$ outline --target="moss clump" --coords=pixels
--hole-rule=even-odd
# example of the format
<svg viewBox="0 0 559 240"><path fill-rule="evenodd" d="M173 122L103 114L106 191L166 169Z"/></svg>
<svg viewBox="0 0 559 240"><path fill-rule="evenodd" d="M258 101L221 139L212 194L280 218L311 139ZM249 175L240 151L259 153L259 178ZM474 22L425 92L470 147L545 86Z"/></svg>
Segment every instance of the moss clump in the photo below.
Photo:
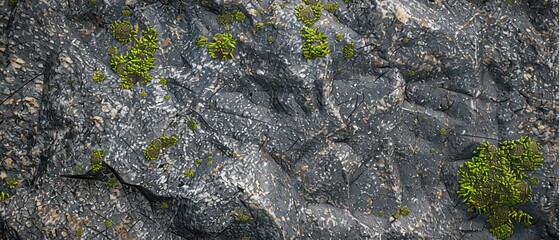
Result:
<svg viewBox="0 0 559 240"><path fill-rule="evenodd" d="M79 227L76 229L76 234L75 232L76 237L81 238L83 235L83 228Z"/></svg>
<svg viewBox="0 0 559 240"><path fill-rule="evenodd" d="M305 26L309 27L313 25L314 23L320 19L322 11L322 5L318 4L319 5L300 5L296 7L295 6L294 13L297 19L305 24Z"/></svg>
<svg viewBox="0 0 559 240"><path fill-rule="evenodd" d="M169 101L171 97L169 95L165 95L164 97L164 101Z"/></svg>
<svg viewBox="0 0 559 240"><path fill-rule="evenodd" d="M441 136L446 136L448 133L447 129L443 127L443 128L440 129L439 132ZM412 72L410 72L410 75L412 75L411 73L414 72L413 73L413 76L415 76L415 72L412 71Z"/></svg>
<svg viewBox="0 0 559 240"><path fill-rule="evenodd" d="M253 218L248 215L244 214L244 211L241 209L239 209L235 211L235 212L237 216L237 220L242 222L246 222L250 220L253 220L251 219Z"/></svg>
<svg viewBox="0 0 559 240"><path fill-rule="evenodd" d="M218 24L222 25L226 25L231 24L234 22L235 18L235 16L229 11L222 14L218 15L216 21L217 19Z"/></svg>
<svg viewBox="0 0 559 240"><path fill-rule="evenodd" d="M235 49L236 45L236 39L229 33L223 33L219 34L216 34L213 38L214 41L208 43L208 52L210 56L214 59L220 59L226 61L234 58L233 53Z"/></svg>
<svg viewBox="0 0 559 240"><path fill-rule="evenodd" d="M170 136L163 134L163 135L160 139L160 140L162 144L161 146L164 148L172 147L178 143L179 139L178 137L174 135Z"/></svg>
<svg viewBox="0 0 559 240"><path fill-rule="evenodd" d="M0 201L2 201L11 197L10 194L7 193L2 191L0 194Z"/></svg>
<svg viewBox="0 0 559 240"><path fill-rule="evenodd" d="M303 54L304 58L310 60L326 56L329 52L328 41L326 36L324 36L324 32L318 31L318 28L304 27L301 30L302 38L305 39L302 50L303 50Z"/></svg>
<svg viewBox="0 0 559 240"><path fill-rule="evenodd" d="M115 185L117 181L116 177L112 177L108 179L107 184L110 188L114 187L114 185Z"/></svg>
<svg viewBox="0 0 559 240"><path fill-rule="evenodd" d="M231 11L227 11L222 14L218 15L216 21L217 19L218 24L223 25L227 25L231 24L235 21L236 21L240 23L244 22L246 18L246 15L240 11L238 10L235 10Z"/></svg>
<svg viewBox="0 0 559 240"><path fill-rule="evenodd" d="M145 91L143 91L140 93L140 97L142 98L146 98L148 95L149 94Z"/></svg>
<svg viewBox="0 0 559 240"><path fill-rule="evenodd" d="M513 235L513 220L527 224L531 224L532 216L516 208L517 204L524 204L530 201L532 197L532 185L535 181L528 177L525 171L533 171L538 167L543 165L543 156L539 143L532 141L527 135L517 140L500 142L498 148L488 142L482 142L474 152L472 159L459 167L457 174L460 178L457 193L468 207L468 211L475 211L479 214L487 213L491 233L498 239L504 239Z"/></svg>
<svg viewBox="0 0 559 240"><path fill-rule="evenodd" d="M179 140L178 136L172 135L174 136L168 136L164 134L161 138L153 139L148 145L144 151L144 154L145 158L151 161L156 160L159 156L163 148L168 148L173 146L176 145Z"/></svg>
<svg viewBox="0 0 559 240"><path fill-rule="evenodd" d="M102 168L102 163L105 155L105 151L100 149L96 149L91 153L91 157L90 161L91 171L95 173L100 171Z"/></svg>
<svg viewBox="0 0 559 240"><path fill-rule="evenodd" d="M159 156L161 151L162 145L161 140L159 139L153 139L148 145L144 151L144 154L145 158L151 161L156 160Z"/></svg>
<svg viewBox="0 0 559 240"><path fill-rule="evenodd" d="M184 176L187 177L193 178L195 175L195 171L193 170L185 170L183 173Z"/></svg>
<svg viewBox="0 0 559 240"><path fill-rule="evenodd" d="M17 5L18 1L19 0L8 0L8 5L12 7L15 7Z"/></svg>
<svg viewBox="0 0 559 240"><path fill-rule="evenodd" d="M203 36L198 36L196 40L197 46L200 47L204 47L206 46L208 42L208 38Z"/></svg>
<svg viewBox="0 0 559 240"><path fill-rule="evenodd" d="M121 11L122 16L130 16L131 14L131 10L127 8L123 9Z"/></svg>
<svg viewBox="0 0 559 240"><path fill-rule="evenodd" d="M159 83L159 84L163 86L167 85L167 79L165 78L160 78Z"/></svg>
<svg viewBox="0 0 559 240"><path fill-rule="evenodd" d="M345 59L346 57L346 59L354 57L355 49L355 43L349 42L342 48L342 52Z"/></svg>
<svg viewBox="0 0 559 240"><path fill-rule="evenodd" d="M112 228L113 226L113 222L109 219L108 219L104 221L104 224L106 228Z"/></svg>
<svg viewBox="0 0 559 240"><path fill-rule="evenodd" d="M263 30L264 26L264 23L260 22L257 22L254 27L255 27L255 29L259 31L262 30Z"/></svg>
<svg viewBox="0 0 559 240"><path fill-rule="evenodd" d="M162 201L160 207L163 209L168 209L169 207L169 203L166 201Z"/></svg>
<svg viewBox="0 0 559 240"><path fill-rule="evenodd" d="M338 9L338 3L336 2L328 2L324 4L324 9L329 12L331 13L335 13Z"/></svg>
<svg viewBox="0 0 559 240"><path fill-rule="evenodd" d="M93 76L92 78L94 82L99 83L103 82L106 78L107 77L98 70L96 70L93 72Z"/></svg>
<svg viewBox="0 0 559 240"><path fill-rule="evenodd" d="M379 218L380 217L383 217L385 213L385 211L384 210L380 210L378 213Z"/></svg>
<svg viewBox="0 0 559 240"><path fill-rule="evenodd" d="M344 34L338 33L335 35L335 39L338 43L339 42L344 38Z"/></svg>
<svg viewBox="0 0 559 240"><path fill-rule="evenodd" d="M399 211L401 216L406 217L409 215L410 211L409 207L405 206L401 206L403 207L400 207L400 211Z"/></svg>
<svg viewBox="0 0 559 240"><path fill-rule="evenodd" d="M121 42L131 42L133 39L138 33L138 26L132 26L132 24L128 21L123 21L117 20L119 21L114 21L110 26L114 38Z"/></svg>
<svg viewBox="0 0 559 240"><path fill-rule="evenodd" d="M7 178L5 181L7 186L11 189L15 188L20 185L20 182L15 178Z"/></svg>
<svg viewBox="0 0 559 240"><path fill-rule="evenodd" d="M193 131L197 130L197 121L194 119L190 119L192 120L188 120L187 123L188 128Z"/></svg>
<svg viewBox="0 0 559 240"><path fill-rule="evenodd" d="M202 159L198 159L194 162L196 162L196 164L200 165L204 162L203 161Z"/></svg>
<svg viewBox="0 0 559 240"><path fill-rule="evenodd" d="M303 4L304 3L307 5L316 5L320 3L320 0L303 0Z"/></svg>
<svg viewBox="0 0 559 240"><path fill-rule="evenodd" d="M274 42L274 38L272 36L268 36L267 39L269 43L273 43Z"/></svg>
<svg viewBox="0 0 559 240"><path fill-rule="evenodd" d="M158 32L153 28L149 26L142 30L142 38L135 38L135 43L126 54L118 54L114 51L109 52L111 59L110 65L112 69L122 80L120 84L122 89L131 89L134 85L137 82L144 85L152 80L153 78L149 71L154 68L155 59L154 58L155 52L158 48L157 41Z"/></svg>
<svg viewBox="0 0 559 240"><path fill-rule="evenodd" d="M236 21L240 23L243 23L244 22L246 18L245 14L240 11L237 10L233 10L235 11L232 11L232 15L233 14Z"/></svg>

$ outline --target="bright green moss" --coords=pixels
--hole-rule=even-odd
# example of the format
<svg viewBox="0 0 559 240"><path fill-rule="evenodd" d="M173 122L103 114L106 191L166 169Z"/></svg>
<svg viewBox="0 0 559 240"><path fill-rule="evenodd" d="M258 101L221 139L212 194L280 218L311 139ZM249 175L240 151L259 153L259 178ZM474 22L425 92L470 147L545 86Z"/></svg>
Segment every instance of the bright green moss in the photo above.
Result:
<svg viewBox="0 0 559 240"><path fill-rule="evenodd" d="M127 8L124 9L123 8L121 12L122 16L130 16L131 14L131 10Z"/></svg>
<svg viewBox="0 0 559 240"><path fill-rule="evenodd" d="M169 136L163 134L163 136L159 138L155 139L152 140L148 145L144 151L144 154L145 158L151 161L156 160L159 156L163 148L168 148L174 146L178 143L179 139L179 137L175 135Z"/></svg>
<svg viewBox="0 0 559 240"><path fill-rule="evenodd" d="M307 5L316 5L320 3L320 0L303 0L303 4L304 3Z"/></svg>
<svg viewBox="0 0 559 240"><path fill-rule="evenodd" d="M189 120L187 121L187 125L190 130L194 131L198 128L197 121L194 119Z"/></svg>
<svg viewBox="0 0 559 240"><path fill-rule="evenodd" d="M164 148L172 147L173 146L177 144L179 140L179 137L175 135L169 136L168 136L164 134L163 135L160 139L160 140L162 144L161 146Z"/></svg>
<svg viewBox="0 0 559 240"><path fill-rule="evenodd" d="M398 211L394 211L396 212L392 212L392 214L391 214L394 219L398 219L400 216L400 212Z"/></svg>
<svg viewBox="0 0 559 240"><path fill-rule="evenodd" d="M76 237L81 238L83 235L83 229L82 227L78 227L76 230L76 234L75 232Z"/></svg>
<svg viewBox="0 0 559 240"><path fill-rule="evenodd" d="M113 222L109 219L108 219L104 221L104 224L106 228L112 228L113 226Z"/></svg>
<svg viewBox="0 0 559 240"><path fill-rule="evenodd" d="M93 73L93 78L92 76L93 81L99 83L103 82L106 78L107 77L98 70L95 70Z"/></svg>
<svg viewBox="0 0 559 240"><path fill-rule="evenodd" d="M263 29L264 27L264 23L261 22L257 22L255 25L255 29L259 31Z"/></svg>
<svg viewBox="0 0 559 240"><path fill-rule="evenodd" d="M126 54L117 54L116 49L110 51L111 60L110 64L112 69L122 80L120 84L122 89L130 89L137 83L144 85L152 80L153 78L149 71L155 67L155 57L154 59L155 52L158 48L157 41L158 32L149 26L142 30L142 38L134 38L135 41Z"/></svg>
<svg viewBox="0 0 559 240"><path fill-rule="evenodd" d="M90 164L92 168L91 169L92 172L99 172L102 168L102 163L105 155L105 151L100 149L95 149L91 154Z"/></svg>
<svg viewBox="0 0 559 240"><path fill-rule="evenodd" d="M2 201L11 197L10 194L2 191L1 193L0 191L0 201Z"/></svg>
<svg viewBox="0 0 559 240"><path fill-rule="evenodd" d="M448 133L447 129L443 127L444 128L441 128L439 132L441 136L446 136ZM415 77L415 74L414 75Z"/></svg>
<svg viewBox="0 0 559 240"><path fill-rule="evenodd" d="M380 210L378 213L379 218L380 217L383 217L385 213L385 211L384 210Z"/></svg>
<svg viewBox="0 0 559 240"><path fill-rule="evenodd" d="M246 18L245 14L240 11L237 10L233 10L235 11L232 11L232 15L233 14L236 21L240 23L243 23L244 22Z"/></svg>
<svg viewBox="0 0 559 240"><path fill-rule="evenodd" d="M264 12L263 8L259 7L258 9L258 13L261 15L265 14L264 13Z"/></svg>
<svg viewBox="0 0 559 240"><path fill-rule="evenodd" d="M274 25L274 22L270 21L269 21L265 23L266 27L270 27Z"/></svg>
<svg viewBox="0 0 559 240"><path fill-rule="evenodd" d="M335 39L338 43L339 42L344 38L344 34L338 33L335 35Z"/></svg>
<svg viewBox="0 0 559 240"><path fill-rule="evenodd" d="M319 5L300 5L296 7L295 6L294 13L297 19L305 24L305 26L309 27L311 26L320 19L322 11L322 5L318 4Z"/></svg>
<svg viewBox="0 0 559 240"><path fill-rule="evenodd" d="M208 42L208 38L207 38L203 36L198 36L196 42L197 42L197 46L200 47L204 47L206 46Z"/></svg>
<svg viewBox="0 0 559 240"><path fill-rule="evenodd" d="M328 41L326 36L324 36L324 32L318 31L318 28L304 27L300 30L304 41L302 50L304 58L310 60L326 56L329 52Z"/></svg>
<svg viewBox="0 0 559 240"><path fill-rule="evenodd" d="M165 95L164 97L164 101L168 101L172 98L168 95Z"/></svg>
<svg viewBox="0 0 559 240"><path fill-rule="evenodd" d="M198 159L194 162L197 162L195 163L199 165L203 163L203 160L202 159Z"/></svg>
<svg viewBox="0 0 559 240"><path fill-rule="evenodd" d="M329 12L331 13L335 13L338 9L338 3L336 2L328 2L324 4L324 9Z"/></svg>
<svg viewBox="0 0 559 240"><path fill-rule="evenodd" d="M165 78L160 78L159 83L159 84L163 86L167 85L167 79Z"/></svg>
<svg viewBox="0 0 559 240"><path fill-rule="evenodd" d="M11 189L15 188L20 185L20 182L15 178L7 178L5 181L7 186Z"/></svg>
<svg viewBox="0 0 559 240"><path fill-rule="evenodd" d="M184 176L187 177L193 178L195 175L195 174L194 170L185 170L183 173Z"/></svg>
<svg viewBox="0 0 559 240"><path fill-rule="evenodd" d="M399 211L401 216L403 217L407 217L409 215L410 211L409 207L405 206L401 206L403 207L400 207L400 211Z"/></svg>
<svg viewBox="0 0 559 240"><path fill-rule="evenodd" d="M342 48L342 52L345 59L346 57L346 59L354 57L355 49L355 43L351 42L349 42Z"/></svg>
<svg viewBox="0 0 559 240"><path fill-rule="evenodd" d="M220 59L226 61L234 58L233 53L235 49L236 45L236 39L229 33L223 33L219 34L216 34L213 38L214 41L208 43L208 52L210 56L214 59Z"/></svg>
<svg viewBox="0 0 559 240"><path fill-rule="evenodd" d="M107 184L110 188L114 187L114 185L115 185L117 181L116 177L112 177L108 179Z"/></svg>
<svg viewBox="0 0 559 240"><path fill-rule="evenodd" d="M162 143L160 139L153 139L148 145L144 151L144 154L145 158L151 161L153 161L157 159L161 153Z"/></svg>
<svg viewBox="0 0 559 240"><path fill-rule="evenodd" d="M267 39L269 43L273 43L274 42L274 38L272 36L268 36Z"/></svg>
<svg viewBox="0 0 559 240"><path fill-rule="evenodd" d="M140 93L140 97L142 98L146 98L148 95L149 94L145 91L143 91Z"/></svg>
<svg viewBox="0 0 559 240"><path fill-rule="evenodd" d="M532 216L516 208L517 205L529 202L532 197L532 181L525 171L533 171L543 165L543 156L539 143L532 141L527 135L517 140L501 142L498 148L487 142L482 142L474 152L472 159L459 167L457 174L460 178L457 193L468 207L468 211L475 211L479 214L487 213L491 233L498 239L504 239L513 235L513 225L512 220L531 225Z"/></svg>
<svg viewBox="0 0 559 240"><path fill-rule="evenodd" d="M208 166L210 166L214 163L213 162L212 160L208 160L207 163Z"/></svg>
<svg viewBox="0 0 559 240"><path fill-rule="evenodd" d="M114 38L121 42L128 42L132 41L134 37L138 34L138 26L134 27L129 21L122 21L118 20L120 21L114 21L110 26Z"/></svg>

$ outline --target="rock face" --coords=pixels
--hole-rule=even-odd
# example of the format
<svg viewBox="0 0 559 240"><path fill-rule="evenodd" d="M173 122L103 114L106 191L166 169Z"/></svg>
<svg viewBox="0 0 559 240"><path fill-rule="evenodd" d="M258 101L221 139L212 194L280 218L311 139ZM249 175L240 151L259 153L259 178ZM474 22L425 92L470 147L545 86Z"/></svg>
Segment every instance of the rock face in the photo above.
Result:
<svg viewBox="0 0 559 240"><path fill-rule="evenodd" d="M513 239L559 239L559 0L472 1L364 0L337 1L338 8L331 12L323 10L315 26L328 38L328 55L308 60L303 57L302 23L293 13L300 1L207 0L197 1L116 1L86 0L52 1L5 0L0 11L0 113L0 173L2 193L11 195L1 201L0 236L4 239L354 239L491 239L485 216L469 212L456 194L458 183L456 171L482 140L495 143L528 135L542 144L545 165L532 174L541 180L533 190L533 202L519 207L534 217L532 226L515 225ZM158 31L152 81L144 85L137 84L130 90L120 89L121 78L111 68L108 50L115 45L121 55L133 46L116 41L108 25L118 20L128 20L141 31L149 25ZM198 47L198 35L214 42L213 36L230 31L236 42L232 60L212 59L207 46ZM157 160L149 161L143 154L149 144L163 136L178 136L177 144L159 149ZM98 172L92 163L97 149L105 152ZM228 12L246 16L221 26ZM343 47L354 42L354 56L343 55ZM92 81L95 70L107 77L102 81Z"/></svg>

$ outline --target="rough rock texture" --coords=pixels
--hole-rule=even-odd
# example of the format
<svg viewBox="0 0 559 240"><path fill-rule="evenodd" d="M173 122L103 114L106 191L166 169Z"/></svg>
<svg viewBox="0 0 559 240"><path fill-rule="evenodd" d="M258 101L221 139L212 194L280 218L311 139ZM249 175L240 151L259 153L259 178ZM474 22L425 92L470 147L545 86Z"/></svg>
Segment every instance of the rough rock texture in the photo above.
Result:
<svg viewBox="0 0 559 240"><path fill-rule="evenodd" d="M292 11L301 1L211 0L187 1L18 0L14 7L4 0L0 12L0 179L16 178L21 184L13 189L2 183L0 190L12 196L0 202L0 238L5 239L69 239L81 236L87 239L492 239L483 216L468 212L457 196L457 167L471 157L472 151L480 141L498 142L528 135L542 143L545 165L533 174L541 179L531 203L520 207L535 218L532 226L515 225L514 239L559 239L559 0L476 1L472 0L363 0L337 1L340 7L334 14L324 11L317 25L329 38L330 55L307 62L301 54L300 23ZM113 21L123 19L159 30L153 82L127 90L119 89L120 78L111 70L107 47L119 45L108 28ZM233 61L214 60L195 43L198 35L210 37L226 30L216 22L216 15L235 8L248 16L244 22L230 24L230 32L238 39ZM163 150L156 161L147 161L142 154L147 145L164 133L181 137L177 145ZM106 151L101 172L90 171L90 155L95 148ZM348 42L355 42L355 57L344 59L341 48ZM102 84L91 81L95 69L108 76ZM391 214L409 206L409 216L395 219ZM193 131L186 126L188 120L197 120L198 128ZM254 28L257 22L271 22L262 31ZM336 32L346 35L340 43L334 39ZM185 170L194 170L194 177L182 175ZM132 10L130 16L121 16L124 8ZM158 84L158 78L167 78L167 85ZM109 178L117 178L117 183L108 187Z"/></svg>

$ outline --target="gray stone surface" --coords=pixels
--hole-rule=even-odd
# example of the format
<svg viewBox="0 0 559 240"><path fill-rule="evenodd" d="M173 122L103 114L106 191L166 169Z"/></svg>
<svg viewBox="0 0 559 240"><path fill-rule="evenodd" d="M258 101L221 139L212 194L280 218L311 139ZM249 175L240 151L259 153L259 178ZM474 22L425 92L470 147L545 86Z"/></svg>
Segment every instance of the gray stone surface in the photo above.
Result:
<svg viewBox="0 0 559 240"><path fill-rule="evenodd" d="M16 178L21 184L12 190L2 182L0 190L12 196L0 202L0 239L73 239L80 228L87 239L492 239L484 217L468 212L455 193L458 186L456 168L470 158L479 141L511 140L527 134L543 145L545 164L533 174L541 179L533 191L533 201L520 207L535 218L532 226L515 225L513 239L559 239L559 12L559 0L514 1L418 0L363 0L337 1L340 7L334 14L324 11L316 25L329 37L330 55L309 61L302 57L301 22L297 21L292 11L301 1L206 0L198 1L89 1L19 0L14 7L3 1L0 15L0 179ZM126 91L119 88L120 79L111 69L107 48L114 45L127 49L113 38L108 25L121 18L159 31L153 82ZM226 30L216 22L216 15L235 8L248 16L244 23L232 23L229 31L238 39L233 61L215 60L195 44L198 35L209 37ZM180 136L178 145L164 149L156 161L145 160L142 152L151 140L164 134ZM90 155L95 148L106 152L101 172L91 172ZM355 42L355 57L346 60L340 51L346 42ZM101 84L91 80L95 69L108 76ZM391 217L403 206L412 210L407 217ZM196 119L199 128L192 132L185 123ZM274 23L257 32L254 25L258 22ZM183 176L185 170L195 170L194 178ZM336 32L346 35L340 43L334 39ZM120 14L123 8L131 9L130 17ZM168 80L166 87L157 83L160 77ZM112 188L107 183L111 177L118 180Z"/></svg>

